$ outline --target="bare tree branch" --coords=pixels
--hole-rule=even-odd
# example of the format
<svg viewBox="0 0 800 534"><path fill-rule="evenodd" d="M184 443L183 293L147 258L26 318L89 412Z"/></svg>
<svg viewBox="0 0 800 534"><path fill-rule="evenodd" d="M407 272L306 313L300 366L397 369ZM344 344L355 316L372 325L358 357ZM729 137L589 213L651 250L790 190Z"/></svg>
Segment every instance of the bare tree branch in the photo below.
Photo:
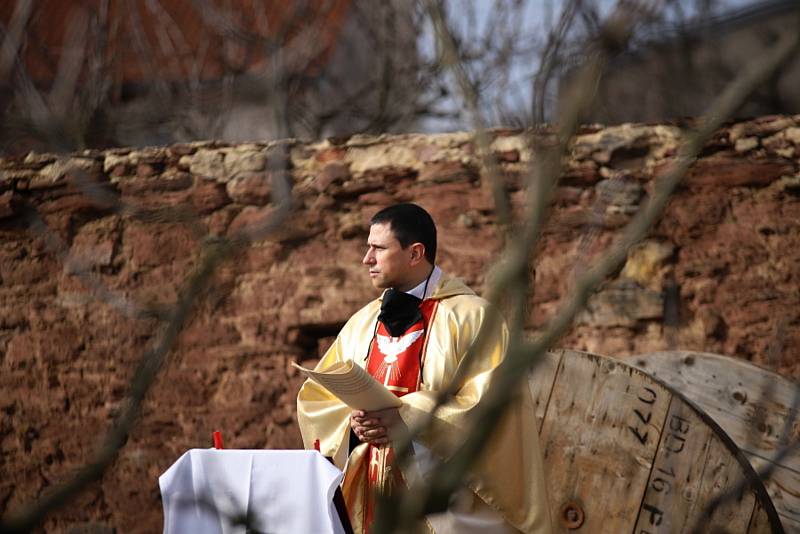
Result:
<svg viewBox="0 0 800 534"><path fill-rule="evenodd" d="M66 504L91 483L98 481L112 464L126 442L137 421L147 394L167 360L168 355L211 281L218 266L229 260L255 240L263 238L279 228L288 215L291 205L291 186L286 170L288 162L286 147L279 145L278 149L273 151L272 165L274 179L273 188L275 209L263 220L251 227L246 227L231 238L209 238L204 241L197 267L183 283L176 302L166 313L164 324L157 329L152 346L142 356L130 382L128 393L122 402L121 411L89 460L69 479L46 490L39 499L0 519L0 532L6 533L28 532L41 522L48 513ZM33 225L34 229L52 238L53 234L47 230L41 218L35 217ZM63 251L65 247L57 242L54 246Z"/></svg>
<svg viewBox="0 0 800 534"><path fill-rule="evenodd" d="M796 34L786 37L765 57L753 62L745 72L730 84L682 147L669 172L659 180L655 191L605 255L586 271L576 283L572 293L544 331L528 343L512 337L508 352L484 397L471 414L472 425L467 438L447 460L436 467L427 481L412 487L399 498L393 497L380 508L375 531L404 532L413 530L415 524L426 512L433 503L447 502L447 498L462 482L464 475L481 452L520 380L527 375L528 370L557 339L567 331L574 317L583 306L594 288L618 267L625 259L628 248L643 238L666 206L672 191L684 175L704 145L726 117L733 113L749 94L796 50L798 42ZM495 287L495 292L512 288L516 290L514 273L527 264L527 258L512 257L513 266ZM628 17L618 12L616 22L624 22ZM532 227L539 227L535 217L531 217ZM617 30L630 27L624 23Z"/></svg>
<svg viewBox="0 0 800 534"><path fill-rule="evenodd" d="M472 120L475 132L475 138L481 158L487 171L490 189L494 198L496 214L501 236L510 229L511 221L511 214L510 201L505 190L497 160L491 150L489 137L486 131L486 124L479 109L478 98L467 73L459 58L459 51L447 24L446 18L444 13L442 0L426 0L425 5L428 11L441 47L442 64L453 71Z"/></svg>
<svg viewBox="0 0 800 534"><path fill-rule="evenodd" d="M10 25L3 33L2 45L0 45L0 80L7 80L17 61L19 51L22 46L24 39L24 31L31 16L33 11L33 0L17 0Z"/></svg>

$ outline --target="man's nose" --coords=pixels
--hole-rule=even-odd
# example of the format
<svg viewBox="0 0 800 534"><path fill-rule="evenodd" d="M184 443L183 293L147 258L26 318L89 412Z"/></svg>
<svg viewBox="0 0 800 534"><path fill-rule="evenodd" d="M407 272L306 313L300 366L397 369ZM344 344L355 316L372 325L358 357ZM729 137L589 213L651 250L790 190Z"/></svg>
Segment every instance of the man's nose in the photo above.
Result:
<svg viewBox="0 0 800 534"><path fill-rule="evenodd" d="M374 263L374 255L371 250L368 250L363 259L362 258L362 263L366 265L369 265Z"/></svg>

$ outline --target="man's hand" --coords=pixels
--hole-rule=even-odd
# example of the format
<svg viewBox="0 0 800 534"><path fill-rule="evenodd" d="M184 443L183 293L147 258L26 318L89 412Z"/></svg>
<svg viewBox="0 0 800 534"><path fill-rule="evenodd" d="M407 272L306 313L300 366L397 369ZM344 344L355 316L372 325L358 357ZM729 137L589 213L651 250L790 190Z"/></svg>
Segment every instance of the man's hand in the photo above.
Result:
<svg viewBox="0 0 800 534"><path fill-rule="evenodd" d="M408 429L399 414L398 408L388 408L383 410L369 411L354 410L351 414L350 424L353 431L359 440L364 443L369 443L375 445L381 445L389 443L392 438L396 438L404 430Z"/></svg>

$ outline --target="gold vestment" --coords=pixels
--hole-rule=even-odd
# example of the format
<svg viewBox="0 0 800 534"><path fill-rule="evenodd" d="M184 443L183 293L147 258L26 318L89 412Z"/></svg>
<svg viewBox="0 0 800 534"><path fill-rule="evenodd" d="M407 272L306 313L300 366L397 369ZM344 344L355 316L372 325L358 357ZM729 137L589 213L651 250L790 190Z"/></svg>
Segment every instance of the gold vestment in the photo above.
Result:
<svg viewBox="0 0 800 534"><path fill-rule="evenodd" d="M527 534L551 533L549 511L545 490L538 436L530 391L525 383L493 434L480 459L472 470L468 485L476 495L497 512L512 526ZM453 378L460 363L479 331L486 315L488 302L478 296L459 279L443 276L430 298L440 300L431 322L423 368L421 390L401 396L400 416L411 429L429 413L438 392ZM348 458L351 409L314 381L306 380L298 395L298 420L305 447L310 450L318 439L321 454L332 458L339 469L357 470L365 468L364 445L355 448ZM479 400L488 387L493 370L504 356L508 337L507 330L504 324L491 333L484 352L478 356L455 398L437 410L435 425L416 439L434 451L442 450L441 436L466 435L468 412ZM343 328L316 368L322 370L334 363L351 359L363 368L374 332L382 300L376 299L354 314ZM347 502L352 501L360 488L348 487L347 476L342 488ZM363 530L357 517L351 519L356 532Z"/></svg>

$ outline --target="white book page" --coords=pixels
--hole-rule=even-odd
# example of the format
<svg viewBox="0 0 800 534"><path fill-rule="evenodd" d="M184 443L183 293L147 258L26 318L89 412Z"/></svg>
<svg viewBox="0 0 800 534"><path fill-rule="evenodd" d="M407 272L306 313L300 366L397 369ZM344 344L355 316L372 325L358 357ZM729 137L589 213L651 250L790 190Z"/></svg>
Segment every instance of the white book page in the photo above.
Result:
<svg viewBox="0 0 800 534"><path fill-rule="evenodd" d="M309 370L299 365L292 363L302 374L318 383L353 409L369 411L402 406L402 401L359 366L354 364L352 360L337 362L322 371Z"/></svg>

